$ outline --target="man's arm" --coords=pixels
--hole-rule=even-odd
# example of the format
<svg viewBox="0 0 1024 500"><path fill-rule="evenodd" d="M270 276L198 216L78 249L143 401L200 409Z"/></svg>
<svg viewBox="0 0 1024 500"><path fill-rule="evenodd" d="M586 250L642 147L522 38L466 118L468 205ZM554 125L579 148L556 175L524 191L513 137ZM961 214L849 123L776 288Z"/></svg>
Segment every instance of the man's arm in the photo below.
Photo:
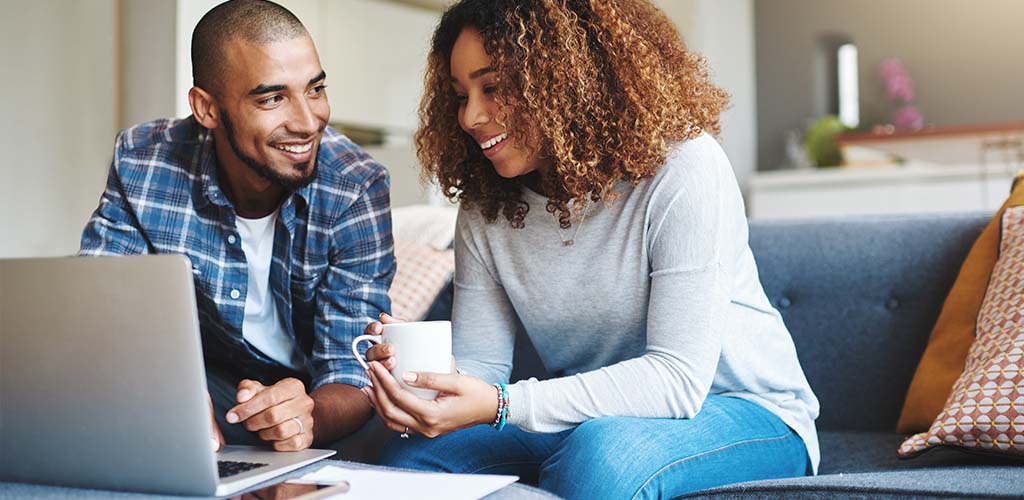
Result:
<svg viewBox="0 0 1024 500"><path fill-rule="evenodd" d="M389 179L386 170L379 166L361 194L342 215L333 231L328 270L317 292L317 308L312 356L312 396L314 400L315 442L328 444L359 429L372 416L368 398L358 389L369 384L368 377L351 353L351 343L370 322L378 320L380 313L390 311L390 301L387 294L395 271L390 211Z"/></svg>
<svg viewBox="0 0 1024 500"><path fill-rule="evenodd" d="M359 388L346 384L334 383L321 386L312 392L311 396L315 403L312 414L315 424L313 430L314 446L323 446L328 445L358 430L371 416L371 408L369 401Z"/></svg>
<svg viewBox="0 0 1024 500"><path fill-rule="evenodd" d="M98 206L85 226L81 237L79 255L100 256L104 255L115 256L152 253L152 247L141 227L134 212L127 199L118 167L125 133L121 132L117 138L113 161L109 171L105 189L102 195Z"/></svg>

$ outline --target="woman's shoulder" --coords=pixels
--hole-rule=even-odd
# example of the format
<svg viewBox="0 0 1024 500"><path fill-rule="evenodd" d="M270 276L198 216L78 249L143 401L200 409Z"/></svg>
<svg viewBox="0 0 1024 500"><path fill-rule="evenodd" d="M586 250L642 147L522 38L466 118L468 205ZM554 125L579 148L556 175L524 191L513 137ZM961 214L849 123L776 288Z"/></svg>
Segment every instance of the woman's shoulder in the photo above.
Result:
<svg viewBox="0 0 1024 500"><path fill-rule="evenodd" d="M671 146L664 163L650 180L649 186L652 196L651 201L655 203L660 199L677 197L682 192L695 192L702 193L713 192L725 188L736 181L731 166L721 146L714 137L705 132L696 137L678 142Z"/></svg>

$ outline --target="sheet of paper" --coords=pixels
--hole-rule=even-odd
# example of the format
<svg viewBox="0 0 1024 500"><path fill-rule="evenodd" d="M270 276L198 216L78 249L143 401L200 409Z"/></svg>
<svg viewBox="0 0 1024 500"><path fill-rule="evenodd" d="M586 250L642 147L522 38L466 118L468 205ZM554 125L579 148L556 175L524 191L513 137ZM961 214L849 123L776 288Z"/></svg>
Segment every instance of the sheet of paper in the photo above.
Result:
<svg viewBox="0 0 1024 500"><path fill-rule="evenodd" d="M377 500L383 499L450 500L476 500L516 481L518 476L470 474L452 474L388 471L376 469L356 469L327 465L321 469L288 481L294 483L325 484L337 484L343 481L349 482L350 488L348 492L338 498Z"/></svg>

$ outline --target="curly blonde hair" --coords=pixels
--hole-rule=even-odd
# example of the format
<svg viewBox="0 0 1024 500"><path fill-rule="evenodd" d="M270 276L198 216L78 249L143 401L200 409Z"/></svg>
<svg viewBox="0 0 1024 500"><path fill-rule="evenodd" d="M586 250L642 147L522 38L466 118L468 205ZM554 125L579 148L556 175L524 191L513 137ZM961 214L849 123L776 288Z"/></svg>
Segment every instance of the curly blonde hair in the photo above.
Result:
<svg viewBox="0 0 1024 500"><path fill-rule="evenodd" d="M458 121L459 104L451 84L450 59L456 39L465 27L479 30L497 77L498 120L512 136L530 139L519 145L553 160L553 175L545 176L544 192L549 196L547 212L556 213L563 229L572 225L567 201L589 197L593 203L610 196L608 188L620 179L634 184L653 175L664 162L672 144L696 137L703 131L719 134L720 115L730 96L710 81L704 57L688 51L670 19L646 0L461 0L445 12L435 32L429 56L415 142L425 179L436 178L445 196L467 208L478 206L488 223L503 214L513 227L521 228L529 206L522 198L520 180L501 178L472 137L461 130Z"/></svg>

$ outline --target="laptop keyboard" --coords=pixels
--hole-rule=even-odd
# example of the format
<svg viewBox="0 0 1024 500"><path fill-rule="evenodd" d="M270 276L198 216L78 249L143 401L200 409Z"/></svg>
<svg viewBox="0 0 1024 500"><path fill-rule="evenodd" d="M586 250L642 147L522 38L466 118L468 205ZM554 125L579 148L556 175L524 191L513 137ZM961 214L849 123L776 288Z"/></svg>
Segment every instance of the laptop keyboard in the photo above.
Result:
<svg viewBox="0 0 1024 500"><path fill-rule="evenodd" d="M228 461L217 461L219 478L224 478L232 476L251 470L268 465L263 463Z"/></svg>

